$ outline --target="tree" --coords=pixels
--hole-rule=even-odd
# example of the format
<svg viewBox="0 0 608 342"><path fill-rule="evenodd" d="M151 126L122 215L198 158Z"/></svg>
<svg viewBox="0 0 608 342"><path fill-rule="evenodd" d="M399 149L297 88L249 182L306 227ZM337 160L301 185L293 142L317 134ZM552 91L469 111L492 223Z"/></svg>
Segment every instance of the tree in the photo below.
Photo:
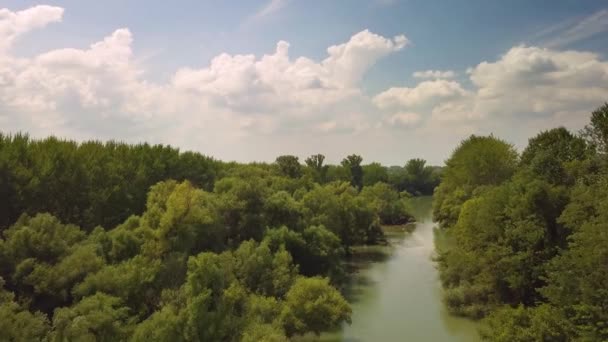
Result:
<svg viewBox="0 0 608 342"><path fill-rule="evenodd" d="M547 285L540 290L549 303L563 310L569 322L573 325L577 335L583 340L596 341L608 339L608 311L604 308L608 307L608 276L605 269L608 262L608 214L606 210L608 203L608 192L607 181L604 176L598 183L585 187L587 191L576 191L573 199L559 219L574 232L569 238L568 249L549 263L547 269ZM592 194L591 198L586 195Z"/></svg>
<svg viewBox="0 0 608 342"><path fill-rule="evenodd" d="M292 256L295 264L298 265L300 273L306 276L314 276L316 275L327 276L334 280L338 280L343 274L341 262L344 252L340 239L335 234L328 230L323 226L309 226L300 233L289 229L285 226L275 229L267 230L264 241L273 252L279 251L282 247Z"/></svg>
<svg viewBox="0 0 608 342"><path fill-rule="evenodd" d="M327 173L329 165L323 165L325 158L325 156L321 154L315 154L317 155L312 155L305 159L305 163L310 169L314 171L314 177L315 181L322 184L326 182Z"/></svg>
<svg viewBox="0 0 608 342"><path fill-rule="evenodd" d="M264 205L264 211L266 214L268 225L270 227L275 227L286 226L293 230L297 231L301 231L302 211L301 206L287 191L277 191L268 197Z"/></svg>
<svg viewBox="0 0 608 342"><path fill-rule="evenodd" d="M53 331L51 335L54 341L115 341L124 340L129 334L131 327L129 320L129 309L123 306L120 299L102 293L98 293L94 295L85 298L77 304L69 308L60 308L56 310L53 319Z"/></svg>
<svg viewBox="0 0 608 342"><path fill-rule="evenodd" d="M204 250L219 249L224 242L223 229L218 223L219 219L217 199L215 195L209 193L193 187L191 183L187 181L178 184L174 181L157 183L150 190L148 198L147 210L142 216L142 225L151 228L158 244L157 252L163 254L170 252L179 252L196 254Z"/></svg>
<svg viewBox="0 0 608 342"><path fill-rule="evenodd" d="M580 162L589 156L589 152L584 140L571 134L567 129L562 127L542 132L529 140L529 144L523 152L521 158L521 164L529 168L536 174L554 184L560 184L565 185L574 181L568 170L574 162Z"/></svg>
<svg viewBox="0 0 608 342"><path fill-rule="evenodd" d="M436 189L433 205L433 218L444 227L449 227L456 223L462 204L471 197L476 189L483 186L499 185L510 178L516 170L518 159L517 154L513 146L492 136L483 137L472 135L467 139L463 140L446 162L441 183Z"/></svg>
<svg viewBox="0 0 608 342"><path fill-rule="evenodd" d="M164 341L185 342L186 340L183 332L185 328L184 325L184 318L174 307L169 305L162 308L158 311L155 312L145 320L137 325L135 329L131 340L135 342Z"/></svg>
<svg viewBox="0 0 608 342"><path fill-rule="evenodd" d="M592 112L591 117L590 124L586 125L582 131L582 135L590 145L594 147L600 154L605 155L608 153L608 103L604 103L604 104Z"/></svg>
<svg viewBox="0 0 608 342"><path fill-rule="evenodd" d="M103 266L104 261L92 246L78 245L84 243L86 235L80 228L73 225L64 225L56 218L49 214L39 214L33 217L24 216L8 229L4 231L5 240L0 243L0 254L5 256L4 260L0 261L1 271L1 276L17 289L17 295L30 298L32 308L48 313L52 312L53 307L65 304L70 298L70 290L76 283L80 281L90 272L96 271Z"/></svg>
<svg viewBox="0 0 608 342"><path fill-rule="evenodd" d="M349 305L336 289L329 285L329 281L325 278L298 278L286 295L285 300L285 308L282 314L285 330L288 336L292 336L295 334L301 334L311 331L318 335L322 332L339 327L341 323L345 322L350 323L351 309Z"/></svg>
<svg viewBox="0 0 608 342"><path fill-rule="evenodd" d="M32 313L22 307L14 301L14 294L4 289L5 281L0 276L0 340L5 341L46 341L46 337L50 329L48 318L43 313L39 312Z"/></svg>
<svg viewBox="0 0 608 342"><path fill-rule="evenodd" d="M388 173L386 167L385 167L378 163L375 162L362 166L363 172L363 185L368 186L374 185L379 182L388 183Z"/></svg>
<svg viewBox="0 0 608 342"><path fill-rule="evenodd" d="M281 329L278 328L269 324L253 324L247 327L243 333L242 342L288 342L289 340Z"/></svg>
<svg viewBox="0 0 608 342"><path fill-rule="evenodd" d="M439 264L442 282L446 288L449 309L456 313L477 318L490 312L501 303L533 305L542 299L537 290L544 284L545 270L547 263L556 256L559 247L565 243L567 232L557 221L568 200L567 194L563 189L525 174L517 174L511 181L490 189L466 202L463 206L456 224L450 228L451 246L440 253Z"/></svg>
<svg viewBox="0 0 608 342"><path fill-rule="evenodd" d="M481 336L484 341L501 342L526 342L531 341L554 342L566 342L572 340L573 332L572 326L565 319L563 312L552 306L544 304L534 308L527 308L521 305L515 308L509 307L504 307L497 310L484 320L484 325L481 331Z"/></svg>
<svg viewBox="0 0 608 342"><path fill-rule="evenodd" d="M376 183L375 185L364 187L360 193L360 197L374 209L380 218L382 224L391 225L398 225L407 223L412 219L412 215L408 211L406 199L401 197L391 186L385 183Z"/></svg>
<svg viewBox="0 0 608 342"><path fill-rule="evenodd" d="M363 198L358 195L357 190L347 183L334 182L323 186L318 185L303 196L301 202L303 207L304 221L305 226L311 226L322 225L338 236L347 250L353 245L367 243L372 243L383 237L383 233L380 228L378 215L375 209Z"/></svg>
<svg viewBox="0 0 608 342"><path fill-rule="evenodd" d="M422 159L410 159L405 166L406 178L405 180L406 184L405 188L409 193L416 194L423 194L427 195L432 194L435 187L440 183L437 175L434 171L434 168L426 165L426 161Z"/></svg>
<svg viewBox="0 0 608 342"><path fill-rule="evenodd" d="M362 161L363 160L361 156L353 154L348 156L342 160L341 165L350 172L350 181L352 186L358 189L361 189L363 185L363 169L361 165Z"/></svg>
<svg viewBox="0 0 608 342"><path fill-rule="evenodd" d="M219 196L218 208L221 219L227 230L227 237L229 245L238 246L240 242L252 239L259 241L263 236L264 230L268 223L264 211L264 207L270 192L263 179L259 177L251 177L244 179L233 177L226 177L217 182L215 186L215 193Z"/></svg>
<svg viewBox="0 0 608 342"><path fill-rule="evenodd" d="M157 259L152 259L140 254L133 258L117 264L109 265L105 266L95 273L88 274L84 280L73 288L72 293L78 299L94 295L101 292L112 296L118 298L134 312L148 313L156 302L159 290L157 289L159 274L161 269L161 260Z"/></svg>
<svg viewBox="0 0 608 342"><path fill-rule="evenodd" d="M299 178L302 174L301 165L297 156L289 155L284 155L276 158L275 162L277 165L281 174L287 177L294 178Z"/></svg>

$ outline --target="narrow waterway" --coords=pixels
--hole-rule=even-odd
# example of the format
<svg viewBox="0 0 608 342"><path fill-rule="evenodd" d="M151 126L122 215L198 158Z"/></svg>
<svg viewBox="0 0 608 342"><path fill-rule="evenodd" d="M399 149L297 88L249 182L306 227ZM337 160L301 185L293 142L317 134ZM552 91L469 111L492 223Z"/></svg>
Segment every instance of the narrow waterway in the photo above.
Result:
<svg viewBox="0 0 608 342"><path fill-rule="evenodd" d="M474 322L452 316L448 314L442 301L441 289L436 268L432 259L434 251L434 225L431 220L431 197L414 198L412 205L418 222L412 233L401 232L389 234L390 247L366 247L370 249L363 252L364 257L357 262L361 270L352 276L348 290L348 296L353 308L352 324L344 326L341 332L322 336L321 341L377 342L408 341L430 341L434 342L451 341L473 342L478 341L477 326Z"/></svg>

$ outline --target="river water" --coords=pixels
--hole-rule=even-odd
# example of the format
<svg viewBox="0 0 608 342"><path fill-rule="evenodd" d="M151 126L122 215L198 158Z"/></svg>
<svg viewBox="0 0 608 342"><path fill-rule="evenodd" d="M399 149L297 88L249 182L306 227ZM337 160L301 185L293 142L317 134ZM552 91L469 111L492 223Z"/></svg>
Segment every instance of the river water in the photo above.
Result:
<svg viewBox="0 0 608 342"><path fill-rule="evenodd" d="M353 308L352 325L345 325L340 332L321 336L321 341L332 342L342 341L355 342L429 341L434 342L451 341L474 342L479 341L476 323L468 320L449 315L442 301L441 287L438 278L438 273L432 260L434 249L434 225L431 220L431 197L413 198L412 208L418 222L412 233L401 232L389 234L390 247L372 246L363 251L361 259L356 262L360 270L352 276L346 294Z"/></svg>

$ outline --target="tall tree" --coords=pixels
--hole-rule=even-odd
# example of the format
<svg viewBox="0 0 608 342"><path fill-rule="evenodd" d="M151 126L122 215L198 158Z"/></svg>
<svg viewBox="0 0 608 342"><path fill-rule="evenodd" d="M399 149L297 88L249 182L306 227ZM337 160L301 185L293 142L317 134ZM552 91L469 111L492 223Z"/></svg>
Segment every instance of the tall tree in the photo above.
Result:
<svg viewBox="0 0 608 342"><path fill-rule="evenodd" d="M497 185L509 179L515 171L518 163L518 156L513 146L491 135L486 137L473 135L461 142L446 162L441 183L435 191L433 206L433 217L444 227L449 227L456 223L462 204L473 195L474 191L479 187Z"/></svg>
<svg viewBox="0 0 608 342"><path fill-rule="evenodd" d="M361 156L353 154L348 156L342 160L341 165L345 168L350 171L351 185L358 189L361 189L363 185L363 169L361 164L363 160Z"/></svg>
<svg viewBox="0 0 608 342"><path fill-rule="evenodd" d="M530 168L535 174L552 183L564 185L567 183L572 183L574 180L568 169L572 166L574 162L579 162L588 158L590 151L582 138L575 136L563 127L557 128L542 132L530 139L528 145L521 155L521 164Z"/></svg>
<svg viewBox="0 0 608 342"><path fill-rule="evenodd" d="M308 157L305 160L306 165L312 170L314 171L315 176L315 180L320 183L325 183L327 175L328 165L324 165L325 156L321 154L316 154Z"/></svg>
<svg viewBox="0 0 608 342"><path fill-rule="evenodd" d="M301 176L302 172L301 167L302 167L297 156L289 155L284 155L277 157L275 162L277 165L281 174L287 177L293 178L297 178Z"/></svg>
<svg viewBox="0 0 608 342"><path fill-rule="evenodd" d="M590 124L586 125L582 132L582 134L592 146L596 148L598 152L604 155L608 154L608 103L603 103L605 104L592 112L591 117Z"/></svg>
<svg viewBox="0 0 608 342"><path fill-rule="evenodd" d="M362 166L363 170L363 186L370 186L375 184L379 182L387 183L389 178L387 168L376 162L375 162Z"/></svg>

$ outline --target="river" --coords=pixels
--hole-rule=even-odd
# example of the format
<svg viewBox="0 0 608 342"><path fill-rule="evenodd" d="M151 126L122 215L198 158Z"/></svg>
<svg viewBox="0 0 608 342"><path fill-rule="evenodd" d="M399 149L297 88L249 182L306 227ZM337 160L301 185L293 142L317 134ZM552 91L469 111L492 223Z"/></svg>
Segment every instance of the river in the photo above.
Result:
<svg viewBox="0 0 608 342"><path fill-rule="evenodd" d="M373 246L364 251L365 257L357 262L360 271L352 275L348 288L347 296L353 308L352 325L345 325L340 332L321 336L321 341L331 342L338 341L359 342L426 341L439 342L446 341L479 342L476 323L468 320L449 315L442 301L441 287L438 278L438 273L432 260L434 249L434 225L431 220L431 196L412 199L412 207L418 222L412 233L393 233L388 235L390 247Z"/></svg>

